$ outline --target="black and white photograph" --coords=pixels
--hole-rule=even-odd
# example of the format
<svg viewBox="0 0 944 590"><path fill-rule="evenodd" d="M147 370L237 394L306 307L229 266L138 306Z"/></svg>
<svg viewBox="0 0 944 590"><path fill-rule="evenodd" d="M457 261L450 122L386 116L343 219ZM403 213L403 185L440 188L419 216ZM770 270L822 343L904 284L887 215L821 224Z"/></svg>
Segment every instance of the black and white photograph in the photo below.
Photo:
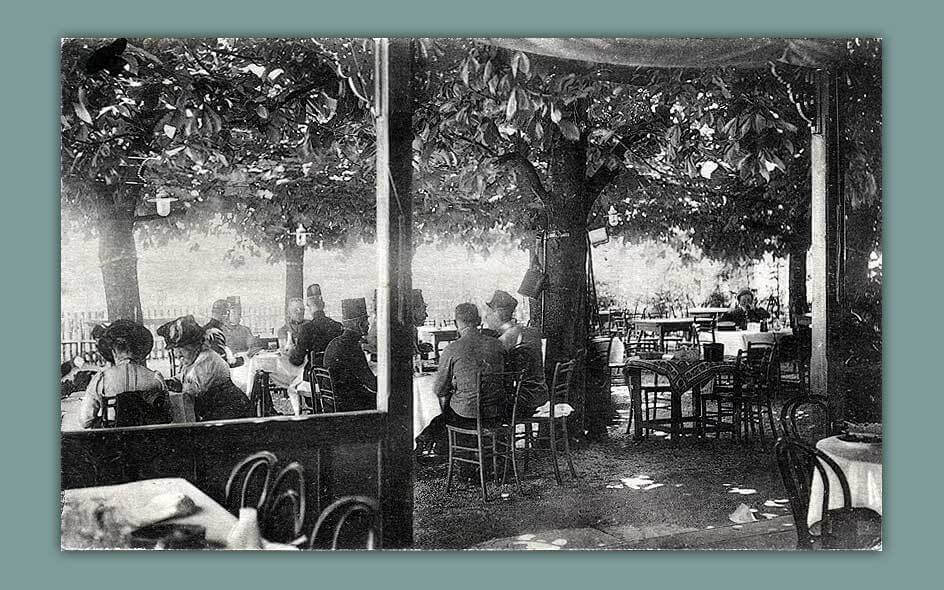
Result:
<svg viewBox="0 0 944 590"><path fill-rule="evenodd" d="M624 551L628 550L883 551L883 39L876 37L488 37L477 37L64 37L59 40L61 550L221 550Z"/></svg>

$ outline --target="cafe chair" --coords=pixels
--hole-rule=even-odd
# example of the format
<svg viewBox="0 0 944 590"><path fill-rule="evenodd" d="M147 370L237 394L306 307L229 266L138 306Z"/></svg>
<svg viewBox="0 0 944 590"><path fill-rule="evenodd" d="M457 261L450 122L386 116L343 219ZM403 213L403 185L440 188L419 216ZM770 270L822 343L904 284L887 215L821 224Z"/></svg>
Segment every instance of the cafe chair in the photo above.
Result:
<svg viewBox="0 0 944 590"><path fill-rule="evenodd" d="M558 408L570 405L574 377L579 359L573 359L566 362L558 362L555 367L552 383L549 392L548 414L538 413L531 416L516 416L514 425L515 447L518 440L522 440L525 459L524 471L527 472L532 452L539 450L549 451L554 469L555 479L558 485L563 485L559 465L559 454L558 445L563 444L563 450L572 480L576 480L577 476L573 463L570 448L570 439L568 431L568 416L558 415ZM519 432L518 425L523 425L523 431Z"/></svg>
<svg viewBox="0 0 944 590"><path fill-rule="evenodd" d="M797 548L802 550L821 549L870 549L881 541L881 516L871 509L853 507L850 488L844 473L835 461L826 454L805 442L789 437L781 437L774 446L778 465L789 499L798 539ZM823 517L819 523L818 534L811 530L807 522L814 470L818 473L823 485ZM843 502L841 507L828 509L831 482L838 482L841 488Z"/></svg>
<svg viewBox="0 0 944 590"><path fill-rule="evenodd" d="M246 507L255 508L261 512L266 503L275 468L277 463L277 458L273 453L266 451L260 451L246 457L233 468L225 486L225 506L232 514L238 514L240 508Z"/></svg>
<svg viewBox="0 0 944 590"><path fill-rule="evenodd" d="M383 527L379 502L372 498L361 496L347 496L334 502L321 512L313 529L309 546L310 549L362 549L373 550L382 548Z"/></svg>
<svg viewBox="0 0 944 590"><path fill-rule="evenodd" d="M335 391L332 379L330 373L327 368L321 367L314 367L312 370L312 389L311 412L319 414L328 413L333 413L338 411L338 401L335 395Z"/></svg>
<svg viewBox="0 0 944 590"><path fill-rule="evenodd" d="M303 525L305 517L305 479L303 466L297 462L292 462L281 469L275 479L265 505L262 517L263 529L263 537L268 540L286 544L293 544L301 538Z"/></svg>
<svg viewBox="0 0 944 590"><path fill-rule="evenodd" d="M489 502L485 475L487 464L491 464L493 481L499 486L505 483L508 462L510 461L519 495L521 490L514 449L515 441L513 423L523 379L523 371L490 373L481 370L478 376L478 389L476 401L476 423L474 428L446 424L448 447L448 462L446 488L447 493L451 491L455 463L465 463L477 466L483 501ZM504 462L501 481L498 476L498 458ZM510 406L512 421L508 420Z"/></svg>
<svg viewBox="0 0 944 590"><path fill-rule="evenodd" d="M742 369L745 378L741 403L742 412L741 421L747 439L759 431L759 437L762 445L766 444L764 422L766 418L770 426L773 441L778 435L772 407L772 401L776 391L776 365L777 361L776 346L769 343L760 343L750 342L746 351L740 350L736 359L736 365Z"/></svg>
<svg viewBox="0 0 944 590"><path fill-rule="evenodd" d="M153 403L147 403L144 398L144 392L131 391L133 392L124 392L114 396L104 396L102 405L101 428L131 427L153 424L165 424L171 422L170 410L166 397L157 397Z"/></svg>
<svg viewBox="0 0 944 590"><path fill-rule="evenodd" d="M781 385L785 390L791 390L800 395L808 395L810 391L810 376L811 338L808 330L804 331L801 327L793 334L785 334L777 341L781 371ZM781 370L785 365L789 370L785 372Z"/></svg>
<svg viewBox="0 0 944 590"><path fill-rule="evenodd" d="M671 403L672 389L667 377L651 371L652 379L651 383L647 383L645 379L641 379L641 396L645 421L651 421L657 419L660 412L671 412ZM660 352L658 340L654 340L637 337L637 339L627 343L624 349L625 357L634 357L642 355L653 355ZM644 372L644 376L651 372Z"/></svg>
<svg viewBox="0 0 944 590"><path fill-rule="evenodd" d="M710 382L701 387L700 401L701 407L701 428L706 433L715 432L715 438L719 438L722 432L730 432L734 438L740 439L741 433L743 375L740 369L737 365L724 364L713 368L715 375Z"/></svg>
<svg viewBox="0 0 944 590"><path fill-rule="evenodd" d="M262 370L257 370L253 376L250 392L250 398L255 417L266 417L280 414L275 409L272 399L272 392L278 390L271 382L270 374L266 371Z"/></svg>
<svg viewBox="0 0 944 590"><path fill-rule="evenodd" d="M825 396L815 394L813 395L799 395L787 401L781 409L779 420L784 435L796 439L814 442L830 435L830 424L828 418L828 404ZM804 432L807 436L801 435L798 420L803 427Z"/></svg>
<svg viewBox="0 0 944 590"><path fill-rule="evenodd" d="M698 344L702 343L702 334L706 334L710 336L710 340L704 340L707 342L716 343L716 322L715 318L694 318L693 323L693 333L692 337L693 343Z"/></svg>

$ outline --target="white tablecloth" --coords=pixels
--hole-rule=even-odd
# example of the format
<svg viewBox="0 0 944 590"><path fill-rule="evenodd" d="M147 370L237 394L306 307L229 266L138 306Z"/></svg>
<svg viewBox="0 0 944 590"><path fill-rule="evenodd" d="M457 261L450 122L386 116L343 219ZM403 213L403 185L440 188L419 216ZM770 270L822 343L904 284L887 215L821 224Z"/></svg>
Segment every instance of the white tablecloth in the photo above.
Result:
<svg viewBox="0 0 944 590"><path fill-rule="evenodd" d="M787 335L792 335L792 330L786 329L778 332L770 331L764 332L744 330L732 331L715 331L715 342L724 344L724 355L736 356L739 350L746 350L749 342L766 342L773 343ZM702 335L703 342L707 341L704 335Z"/></svg>
<svg viewBox="0 0 944 590"><path fill-rule="evenodd" d="M281 387L287 387L302 375L305 365L297 366L291 364L286 356L277 351L261 351L245 361L242 366L231 369L231 377L234 383L247 394L249 393L253 377L258 370L264 370L270 374L270 381L274 384Z"/></svg>
<svg viewBox="0 0 944 590"><path fill-rule="evenodd" d="M882 446L877 444L845 442L836 437L829 437L817 442L816 447L834 460L843 472L849 484L853 507L865 507L882 514ZM807 521L810 526L822 519L822 506L823 482L817 469L813 475ZM829 509L842 507L843 500L841 487L837 478L830 473Z"/></svg>
<svg viewBox="0 0 944 590"><path fill-rule="evenodd" d="M433 419L441 413L438 399L433 391L434 374L426 374L424 375L414 375L413 382L413 437L418 436L430 423Z"/></svg>

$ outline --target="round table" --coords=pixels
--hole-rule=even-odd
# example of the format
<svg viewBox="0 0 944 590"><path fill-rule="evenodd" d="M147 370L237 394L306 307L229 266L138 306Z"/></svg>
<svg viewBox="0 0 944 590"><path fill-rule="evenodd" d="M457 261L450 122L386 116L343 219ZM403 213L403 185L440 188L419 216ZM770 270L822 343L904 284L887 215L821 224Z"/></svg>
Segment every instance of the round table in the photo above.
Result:
<svg viewBox="0 0 944 590"><path fill-rule="evenodd" d="M847 479L851 493L852 507L862 507L871 509L882 515L882 444L847 442L834 436L817 441L816 447L836 462ZM818 470L814 470L811 488L810 500L807 521L810 526L822 519L823 483ZM828 470L829 476L829 509L840 508L843 504L842 490L838 479Z"/></svg>

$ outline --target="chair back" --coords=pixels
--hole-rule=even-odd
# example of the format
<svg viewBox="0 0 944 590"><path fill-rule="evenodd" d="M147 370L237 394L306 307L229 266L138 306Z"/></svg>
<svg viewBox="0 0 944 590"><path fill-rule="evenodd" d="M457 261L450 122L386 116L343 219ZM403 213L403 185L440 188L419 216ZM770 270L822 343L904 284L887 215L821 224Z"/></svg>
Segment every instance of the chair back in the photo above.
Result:
<svg viewBox="0 0 944 590"><path fill-rule="evenodd" d="M376 499L360 496L350 496L339 499L327 507L319 516L311 534L310 549L365 549L370 550L382 548L382 521L379 503Z"/></svg>
<svg viewBox="0 0 944 590"><path fill-rule="evenodd" d="M314 391L314 381L313 370L317 367L324 367L324 351L309 351L306 356L304 380L308 382L312 387L312 391Z"/></svg>
<svg viewBox="0 0 944 590"><path fill-rule="evenodd" d="M739 351L736 363L745 370L751 387L754 394L771 397L775 392L777 377L777 349L775 343L765 342L749 342L746 350Z"/></svg>
<svg viewBox="0 0 944 590"><path fill-rule="evenodd" d="M789 498L798 536L798 541L801 548L812 547L813 538L808 527L806 516L808 514L814 469L819 474L823 487L822 505L824 510L824 521L829 504L831 480L830 472L841 487L843 502L842 508L851 508L851 492L845 476L841 469L832 458L807 443L791 437L781 437L774 446L780 473Z"/></svg>
<svg viewBox="0 0 944 590"><path fill-rule="evenodd" d="M144 398L145 392L132 391L121 393L115 396L107 396L103 397L101 428L111 428L141 426L151 424L165 424L171 421L170 410L166 403L166 398L158 396L153 403L146 402Z"/></svg>
<svg viewBox="0 0 944 590"><path fill-rule="evenodd" d="M316 413L333 413L338 411L338 402L335 391L332 378L328 369L324 367L314 367L312 370L312 377L313 411Z"/></svg>
<svg viewBox="0 0 944 590"><path fill-rule="evenodd" d="M711 340L712 343L716 342L716 319L712 317L708 318L694 318L693 323L694 339L697 343L701 341L701 334L710 334Z"/></svg>
<svg viewBox="0 0 944 590"><path fill-rule="evenodd" d="M299 538L302 534L302 528L305 516L305 480L303 466L297 462L292 462L281 469L275 478L265 506L263 521L263 537L271 541L282 543L289 543Z"/></svg>
<svg viewBox="0 0 944 590"><path fill-rule="evenodd" d="M628 341L624 347L624 357L632 357L637 356L641 353L646 352L659 352L661 351L658 340L648 339L642 338L641 334L638 334L636 339Z"/></svg>
<svg viewBox="0 0 944 590"><path fill-rule="evenodd" d="M550 412L552 419L555 414L555 405L559 403L569 403L573 379L576 371L576 367L579 360L576 358L566 362L558 362L555 367L552 383L549 394L550 400Z"/></svg>
<svg viewBox="0 0 944 590"><path fill-rule="evenodd" d="M169 377L175 377L179 370L179 359L177 358L176 349L172 348L167 348L166 351L169 364Z"/></svg>
<svg viewBox="0 0 944 590"><path fill-rule="evenodd" d="M523 371L490 372L485 368L481 368L478 374L477 417L479 425L489 425L507 418L514 410L514 405L517 399Z"/></svg>
<svg viewBox="0 0 944 590"><path fill-rule="evenodd" d="M260 451L246 457L235 466L227 481L225 489L225 506L232 514L238 514L240 508L249 507L262 511L265 506L277 461L277 457L273 453L266 451Z"/></svg>
<svg viewBox="0 0 944 590"><path fill-rule="evenodd" d="M797 421L808 414L801 409L805 407L812 407L820 413L823 419L819 424L814 422L812 430L815 436L814 441L830 435L830 423L828 417L828 404L825 396L816 394L812 395L801 395L788 400L782 408L779 419L782 429L786 436L801 440L810 440L800 434Z"/></svg>

